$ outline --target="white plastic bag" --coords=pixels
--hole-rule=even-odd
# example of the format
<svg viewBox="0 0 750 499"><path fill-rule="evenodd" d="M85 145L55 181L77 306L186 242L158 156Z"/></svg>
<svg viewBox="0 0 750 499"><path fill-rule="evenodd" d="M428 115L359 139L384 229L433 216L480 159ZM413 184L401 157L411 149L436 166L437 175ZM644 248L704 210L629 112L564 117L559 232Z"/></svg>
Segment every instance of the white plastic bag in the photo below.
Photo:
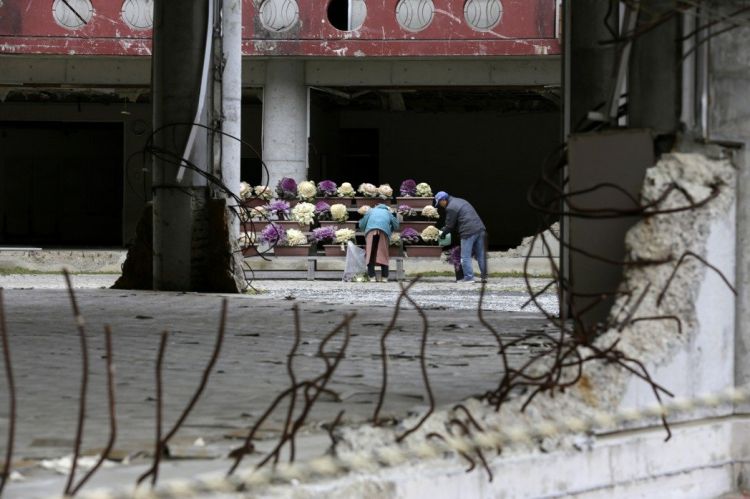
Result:
<svg viewBox="0 0 750 499"><path fill-rule="evenodd" d="M353 281L357 276L366 274L366 268L365 257L366 253L364 249L357 247L352 241L348 241L347 246L344 275L342 281Z"/></svg>

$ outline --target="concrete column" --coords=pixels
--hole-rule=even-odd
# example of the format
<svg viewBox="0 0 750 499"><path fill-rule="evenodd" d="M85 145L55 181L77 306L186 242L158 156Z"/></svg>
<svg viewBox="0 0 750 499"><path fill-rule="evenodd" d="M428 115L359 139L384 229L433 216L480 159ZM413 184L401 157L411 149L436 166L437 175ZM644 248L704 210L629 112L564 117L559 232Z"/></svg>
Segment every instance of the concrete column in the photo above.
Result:
<svg viewBox="0 0 750 499"><path fill-rule="evenodd" d="M308 101L305 83L304 62L297 60L269 60L266 70L266 82L263 94L263 140L262 151L263 159L269 170L269 185L274 187L283 176L292 177L298 181L307 179L308 128Z"/></svg>
<svg viewBox="0 0 750 499"><path fill-rule="evenodd" d="M229 136L241 138L242 60L242 0L223 0L222 25L223 36L221 41L223 58L225 62L221 84L221 116L223 116L222 129L225 134L221 138L221 177L225 185L230 188L235 195L239 196L241 156L241 142ZM239 237L239 221L238 217L233 217L231 222L230 233Z"/></svg>
<svg viewBox="0 0 750 499"><path fill-rule="evenodd" d="M635 128L650 128L660 134L671 134L676 132L679 121L682 97L681 92L682 72L681 59L681 44L678 40L681 34L681 16L674 17L636 37L633 44L629 71L628 92L628 125ZM661 16L666 15L675 9L674 0L651 0L641 9L637 29L652 23Z"/></svg>
<svg viewBox="0 0 750 499"><path fill-rule="evenodd" d="M207 0L197 0L193 2L172 2L165 0L155 0L154 11L152 89L154 113L154 131L172 123L190 123L194 121L200 85L207 25ZM156 290L189 290L191 285L192 234L193 230L193 200L205 198L205 182L188 170L181 182L177 181L177 159L183 156L190 128L186 126L176 126L155 134L154 141L156 148L166 152L155 155L153 169L153 283ZM206 132L196 134L197 139L190 160L205 169L207 163Z"/></svg>

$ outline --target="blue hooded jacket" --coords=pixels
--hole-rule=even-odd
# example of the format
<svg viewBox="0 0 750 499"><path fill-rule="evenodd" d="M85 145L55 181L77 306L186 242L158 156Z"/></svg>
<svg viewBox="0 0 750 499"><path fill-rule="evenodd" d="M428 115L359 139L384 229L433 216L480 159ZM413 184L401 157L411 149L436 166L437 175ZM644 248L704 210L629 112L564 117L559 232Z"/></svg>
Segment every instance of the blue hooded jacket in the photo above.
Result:
<svg viewBox="0 0 750 499"><path fill-rule="evenodd" d="M399 221L391 212L388 206L384 204L380 204L369 210L359 222L359 228L366 234L371 231L378 229L382 231L390 238L393 230L398 230L399 226Z"/></svg>

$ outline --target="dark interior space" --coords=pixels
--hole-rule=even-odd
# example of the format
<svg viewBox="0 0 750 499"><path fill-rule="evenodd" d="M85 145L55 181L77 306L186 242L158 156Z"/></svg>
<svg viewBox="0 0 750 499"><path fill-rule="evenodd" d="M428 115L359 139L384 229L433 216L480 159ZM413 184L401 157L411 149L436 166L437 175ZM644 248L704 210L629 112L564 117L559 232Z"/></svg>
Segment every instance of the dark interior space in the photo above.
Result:
<svg viewBox="0 0 750 499"><path fill-rule="evenodd" d="M120 123L3 122L0 128L0 244L13 245L78 246L100 246L109 247L122 245L123 174L123 127Z"/></svg>
<svg viewBox="0 0 750 499"><path fill-rule="evenodd" d="M310 177L315 180L328 178L337 182L349 181L356 187L360 182L389 183L396 190L402 180L409 178L429 183L434 192L443 190L468 200L476 207L488 227L491 248L500 250L512 247L539 228L536 213L528 206L526 196L528 189L541 170L542 162L558 146L560 138L560 111L555 96L541 89L495 88L337 88L313 89L311 96L310 157ZM378 151L368 152L376 143Z"/></svg>

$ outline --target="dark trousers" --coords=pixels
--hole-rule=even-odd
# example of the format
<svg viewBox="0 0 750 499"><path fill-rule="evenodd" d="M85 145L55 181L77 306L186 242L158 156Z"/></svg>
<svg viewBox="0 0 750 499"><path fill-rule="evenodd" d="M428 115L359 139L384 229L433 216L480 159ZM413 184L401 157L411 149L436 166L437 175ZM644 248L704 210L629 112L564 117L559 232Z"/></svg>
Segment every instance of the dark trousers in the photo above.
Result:
<svg viewBox="0 0 750 499"><path fill-rule="evenodd" d="M377 252L380 242L380 233L376 232L373 237L372 243L372 247L370 251L370 260L367 265L368 275L370 278L374 278L376 274L375 271ZM385 265L381 265L381 274L383 278L388 278L389 274L389 266Z"/></svg>

